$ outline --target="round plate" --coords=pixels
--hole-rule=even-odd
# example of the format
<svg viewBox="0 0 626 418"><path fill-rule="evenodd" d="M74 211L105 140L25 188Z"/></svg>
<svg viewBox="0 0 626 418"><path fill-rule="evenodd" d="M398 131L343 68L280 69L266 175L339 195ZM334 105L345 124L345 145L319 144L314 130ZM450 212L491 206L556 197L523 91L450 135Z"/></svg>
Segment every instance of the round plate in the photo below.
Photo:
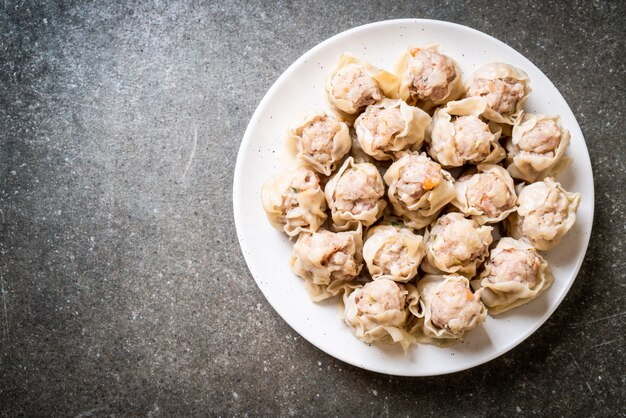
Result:
<svg viewBox="0 0 626 418"><path fill-rule="evenodd" d="M243 138L236 164L233 193L234 213L238 238L250 272L267 299L282 318L300 335L325 352L343 361L368 370L394 375L427 376L454 372L480 365L510 350L529 336L553 313L571 287L584 257L592 228L594 201L593 179L589 155L579 125L565 100L549 79L530 61L510 47L488 35L467 27L442 21L407 19L378 22L358 27L339 34L321 43L303 55L284 72L269 90L254 113ZM324 97L324 79L335 65L341 53L348 52L376 66L392 71L394 63L403 50L407 47L439 42L442 52L456 59L465 79L480 65L495 61L509 63L526 71L530 77L533 91L525 107L527 111L561 115L563 123L571 132L571 143L567 153L574 161L558 178L566 190L581 193L582 197L576 224L558 247L548 253L547 258L554 272L555 282L549 290L532 302L494 318L490 317L461 343L445 349L427 345L414 346L405 354L398 345L366 344L357 339L339 317L337 299L316 304L310 301L303 282L290 270L289 261L293 242L270 225L261 206L259 192L264 181L282 169L278 156L283 150L288 125L299 113L318 108L327 109Z"/></svg>

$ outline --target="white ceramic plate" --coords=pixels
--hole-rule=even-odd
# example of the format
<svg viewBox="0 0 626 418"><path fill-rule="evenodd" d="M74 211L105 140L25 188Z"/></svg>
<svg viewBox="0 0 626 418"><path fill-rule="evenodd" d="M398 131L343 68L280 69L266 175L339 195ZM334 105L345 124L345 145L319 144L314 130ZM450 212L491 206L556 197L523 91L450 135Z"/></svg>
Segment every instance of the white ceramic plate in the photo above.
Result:
<svg viewBox="0 0 626 418"><path fill-rule="evenodd" d="M252 275L269 302L284 320L299 334L325 352L343 361L365 369L393 375L424 376L443 374L467 369L489 361L516 346L533 333L555 310L571 287L583 260L591 233L594 203L593 179L589 156L581 130L567 103L549 79L527 59L510 47L488 35L461 25L431 20L409 19L374 23L348 30L321 43L303 55L285 71L269 90L254 113L241 144L235 171L233 195L234 213L238 237L245 259ZM418 345L405 354L396 346L364 344L353 336L350 329L339 319L336 300L317 304L310 301L302 281L290 271L289 262L292 246L285 235L272 228L266 218L260 202L259 192L264 180L282 169L277 157L283 148L288 124L301 112L317 108L326 108L322 83L342 52L348 52L376 66L391 70L398 56L408 46L439 42L442 51L457 60L465 78L480 65L495 61L506 62L525 70L531 78L532 93L525 110L559 115L572 135L568 153L573 159L572 166L558 178L565 188L582 194L577 223L558 247L550 252L547 257L555 275L555 282L549 290L531 303L487 321L469 334L464 342L446 349L425 345Z"/></svg>

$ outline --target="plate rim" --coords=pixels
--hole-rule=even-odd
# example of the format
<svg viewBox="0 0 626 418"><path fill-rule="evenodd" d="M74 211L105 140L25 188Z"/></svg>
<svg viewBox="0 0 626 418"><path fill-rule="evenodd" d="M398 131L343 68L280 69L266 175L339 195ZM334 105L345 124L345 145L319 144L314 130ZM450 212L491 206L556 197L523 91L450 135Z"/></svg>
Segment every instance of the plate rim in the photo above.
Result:
<svg viewBox="0 0 626 418"><path fill-rule="evenodd" d="M284 70L267 91L257 106L247 126L238 149L232 187L233 212L238 243L250 274L267 301L277 314L300 336L318 349L330 356L350 365L372 372L388 375L411 377L423 377L445 375L468 370L487 363L501 356L524 342L540 328L551 317L561 304L569 292L579 273L586 256L593 229L595 210L595 185L593 179L593 168L587 144L577 119L569 104L560 91L546 74L523 54L513 47L486 33L465 25L441 20L416 18L400 18L373 22L357 26L338 33L322 41L302 54ZM295 320L290 319L281 313L274 304L253 273L251 257L244 248L241 237L241 232L243 228L242 211L236 199L243 186L242 162L245 149L249 147L253 131L262 109L285 79L290 75L299 64L333 41L344 36L378 26L410 24L421 24L452 26L462 30L468 30L480 36L489 38L502 46L513 50L531 67L543 74L559 95L573 116L576 123L575 127L567 127L577 129L584 144L584 151L587 157L585 163L592 176L590 196L585 196L590 202L591 213L588 234L584 234L583 255L577 259L572 280L565 286L563 292L530 329L513 340L486 356L458 367L435 373L427 373L423 374L407 371L407 373L388 372L380 368L371 368L352 360L349 355L345 355L329 352L300 332L294 324Z"/></svg>

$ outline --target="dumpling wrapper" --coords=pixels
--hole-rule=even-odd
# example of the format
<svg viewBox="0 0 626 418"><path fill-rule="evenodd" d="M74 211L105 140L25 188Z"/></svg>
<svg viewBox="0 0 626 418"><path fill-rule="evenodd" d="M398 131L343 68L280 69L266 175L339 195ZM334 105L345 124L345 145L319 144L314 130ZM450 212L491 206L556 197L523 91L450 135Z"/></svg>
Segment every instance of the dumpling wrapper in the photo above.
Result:
<svg viewBox="0 0 626 418"><path fill-rule="evenodd" d="M480 225L474 220L465 218L461 213L453 212L441 216L425 233L424 237L427 250L426 255L421 265L422 270L429 274L455 273L470 277L475 276L478 268L484 261L489 253L489 247L493 240L492 233L493 227L485 225ZM468 257L460 258L459 249L463 249ZM447 253L443 251L444 247L450 249Z"/></svg>
<svg viewBox="0 0 626 418"><path fill-rule="evenodd" d="M414 106L410 106L401 100L394 100L385 98L376 103L371 105L366 108L365 112L358 117L354 125L356 130L358 140L363 151L377 160L386 160L393 159L400 152L407 149L419 149L424 139L426 131L432 118L424 111ZM374 142L375 138L373 134L367 127L364 122L365 118L370 117L375 109L389 109L391 108L399 108L401 116L404 121L404 129L393 136L390 142L381 147L377 147Z"/></svg>
<svg viewBox="0 0 626 418"><path fill-rule="evenodd" d="M312 234L302 233L293 248L290 264L293 272L304 280L306 289L310 297L314 302L318 302L360 286L354 281L361 271L363 263L362 256L362 230L360 225L356 231L350 231L334 233L329 231L322 231ZM338 266L328 260L339 250L346 248L347 253L340 251L346 255L341 257L345 263ZM346 246L336 249L333 242L327 242L333 239L333 236L338 236Z"/></svg>
<svg viewBox="0 0 626 418"><path fill-rule="evenodd" d="M565 152L570 141L570 132L563 127L560 117L556 115L545 115L522 112L520 116L516 121L512 133L512 137L507 143L508 156L507 157L507 169L512 177L530 183L542 180L548 176L555 176L566 167L570 160L564 157ZM554 151L547 153L539 153L526 151L519 148L519 143L523 136L533 130L540 122L550 120L554 121L561 134L559 143Z"/></svg>
<svg viewBox="0 0 626 418"><path fill-rule="evenodd" d="M548 263L542 256L537 253L536 249L529 244L509 237L504 237L497 244L496 249L500 249L506 251L512 251L529 252L531 257L536 258L538 265L535 275L535 283L530 287L528 283L524 283L514 280L508 280L496 282L489 279L494 273L494 267L490 258L485 264L485 268L478 278L471 281L472 288L476 291L483 289L481 293L481 300L487 307L491 315L497 315L527 303L549 288L553 282L554 278L549 267Z"/></svg>
<svg viewBox="0 0 626 418"><path fill-rule="evenodd" d="M388 198L395 215L402 216L407 226L416 229L421 229L429 225L437 216L443 207L455 197L454 180L451 174L444 170L440 170L444 180L432 189L426 191L415 203L408 205L399 198L397 189L400 179L402 170L410 164L412 159L421 159L424 163L431 162L440 166L433 161L424 153L418 154L419 153L406 152L395 162L388 168L384 176L385 183L388 185Z"/></svg>
<svg viewBox="0 0 626 418"><path fill-rule="evenodd" d="M460 97L464 89L461 72L456 62L450 57L440 52L438 44L429 44L421 47L411 48L404 51L398 60L395 66L395 72L399 80L399 84L398 97L410 104L417 106L426 111L430 111L434 107L439 106ZM414 78L410 71L411 62L420 50L426 51L438 54L443 56L450 60L453 66L454 76L452 80L446 83L445 90L445 94L439 99L433 100L430 96L421 98L411 92L413 84Z"/></svg>
<svg viewBox="0 0 626 418"><path fill-rule="evenodd" d="M502 114L488 106L483 115L487 119L497 123L513 125L516 119L522 111L524 105L532 91L530 84L530 79L524 71L511 65L499 62L495 62L484 65L476 70L470 77L470 82L466 89L469 90L474 80L482 79L491 81L499 79L512 79L520 82L523 86L523 96L517 101L514 112L506 114ZM476 96L469 96L467 92L465 97L478 97Z"/></svg>
<svg viewBox="0 0 626 418"><path fill-rule="evenodd" d="M290 150L302 164L311 168L321 174L326 176L330 176L344 156L350 151L352 140L347 125L322 111L314 111L299 116L293 121L289 130L288 139ZM329 124L334 125L337 130L333 137L328 161L324 162L307 153L305 153L302 146L303 132L305 128L321 118L327 118Z"/></svg>
<svg viewBox="0 0 626 418"><path fill-rule="evenodd" d="M546 251L551 249L558 245L563 236L569 231L576 221L576 213L580 203L580 194L567 192L561 185L549 176L544 180L527 185L519 184L518 189L517 211L507 218L508 230L511 237L525 241L529 243L539 250ZM556 214L556 208L564 218L561 222L546 224L548 217Z"/></svg>
<svg viewBox="0 0 626 418"><path fill-rule="evenodd" d="M416 285L419 296L419 310L412 306L410 310L415 319L410 331L419 343L431 344L444 348L458 343L470 332L486 319L487 309L480 300L480 291L475 293L471 292L468 279L459 275L451 274L449 275L425 275ZM464 298L465 306L460 309L468 308L475 311L467 318L455 317L450 320L449 326L441 328L433 322L433 308L432 303L437 293L450 282L461 285L467 293L472 295L471 299Z"/></svg>
<svg viewBox="0 0 626 418"><path fill-rule="evenodd" d="M356 228L360 223L364 226L370 226L382 215L387 203L383 200L384 192L384 185L378 169L373 164L365 163L355 163L353 157L348 157L335 175L330 179L325 188L325 195L328 206L331 210L333 224L336 230L343 231ZM378 189L382 190L375 202L372 202L372 206L369 210L365 210L360 213L356 214L348 210L343 210L337 205L336 191L338 182L347 170L359 170L366 175L372 184L363 187L371 186L374 191ZM352 193L354 195L367 192L372 190L359 190Z"/></svg>
<svg viewBox="0 0 626 418"><path fill-rule="evenodd" d="M386 309L381 312L371 313L361 311L356 300L363 288L357 288L350 293L345 292L343 297L344 309L344 320L353 330L356 337L366 343L385 343L390 344L399 343L405 351L412 345L416 343L415 337L404 329L405 323L408 316L409 306L414 311L419 299L419 295L415 286L408 284L398 286L391 280L384 277L375 282L368 283L364 286L380 285L388 281L390 286L397 286L402 298L404 303L401 309Z"/></svg>
<svg viewBox="0 0 626 418"><path fill-rule="evenodd" d="M348 124L352 124L360 112L365 106L385 97L392 98L397 98L399 81L395 75L384 70L377 68L370 64L362 61L351 55L345 53L340 56L339 60L333 71L326 77L325 86L326 98L333 109L342 120ZM364 106L360 106L354 101L339 97L333 91L332 78L341 70L350 65L354 65L360 68L373 80L383 94Z"/></svg>
<svg viewBox="0 0 626 418"><path fill-rule="evenodd" d="M381 277L389 278L397 282L407 282L413 279L417 274L418 269L426 251L422 236L414 234L410 229L391 225L378 225L368 230L367 237L363 247L363 258L373 279Z"/></svg>
<svg viewBox="0 0 626 418"><path fill-rule="evenodd" d="M479 173L469 176L463 176L455 182L456 198L450 202L466 216L470 216L480 224L500 222L516 210L516 204L517 197L514 182L507 170L498 165L492 164L479 164L476 168ZM485 196L490 198L492 202L496 202L502 204L505 208L509 202L511 207L502 211L496 216L490 216L486 213L481 208L471 205L468 198L468 191L480 187L481 178L483 173L487 173L496 176L501 181L500 185L505 185L507 192L490 189Z"/></svg>
<svg viewBox="0 0 626 418"><path fill-rule="evenodd" d="M290 237L295 237L301 232L316 232L327 218L325 197L318 180L317 187L301 190L291 186L295 176L301 171L306 169L302 168L294 172L286 172L275 175L262 185L261 194L262 205L271 224L278 230L282 230ZM288 210L285 206L285 200L294 198L297 203L295 210ZM317 176L311 170L310 174Z"/></svg>
<svg viewBox="0 0 626 418"><path fill-rule="evenodd" d="M429 129L429 141L428 154L445 167L459 167L467 163L496 163L505 158L506 152L498 142L502 129L495 124L486 122L492 137L480 145L487 146L487 152L475 153L468 155L463 155L455 140L451 140L457 133L452 118L456 116L460 117L467 116L482 117L487 110L487 104L485 100L479 97L472 97L456 101L452 101L435 111Z"/></svg>

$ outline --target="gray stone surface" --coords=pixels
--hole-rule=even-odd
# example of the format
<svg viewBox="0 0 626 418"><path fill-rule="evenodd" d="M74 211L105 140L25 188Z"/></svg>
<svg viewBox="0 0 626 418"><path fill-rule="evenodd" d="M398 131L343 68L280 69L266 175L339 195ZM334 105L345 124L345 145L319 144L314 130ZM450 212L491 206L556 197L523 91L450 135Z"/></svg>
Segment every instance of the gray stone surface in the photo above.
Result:
<svg viewBox="0 0 626 418"><path fill-rule="evenodd" d="M624 223L626 178L625 3L593 1L373 2L206 2L66 3L9 0L0 5L0 350L0 410L2 415L97 416L255 415L426 416L466 415L623 416L626 411L624 343L626 312ZM560 308L536 334L507 354L483 366L449 376L415 379L390 377L361 370L332 359L299 337L269 306L247 270L238 246L232 215L231 190L236 153L249 118L269 86L299 55L331 35L367 22L404 17L424 17L458 22L487 32L522 52L551 78L569 102L586 136L594 168L597 206L592 242L578 279Z"/></svg>

